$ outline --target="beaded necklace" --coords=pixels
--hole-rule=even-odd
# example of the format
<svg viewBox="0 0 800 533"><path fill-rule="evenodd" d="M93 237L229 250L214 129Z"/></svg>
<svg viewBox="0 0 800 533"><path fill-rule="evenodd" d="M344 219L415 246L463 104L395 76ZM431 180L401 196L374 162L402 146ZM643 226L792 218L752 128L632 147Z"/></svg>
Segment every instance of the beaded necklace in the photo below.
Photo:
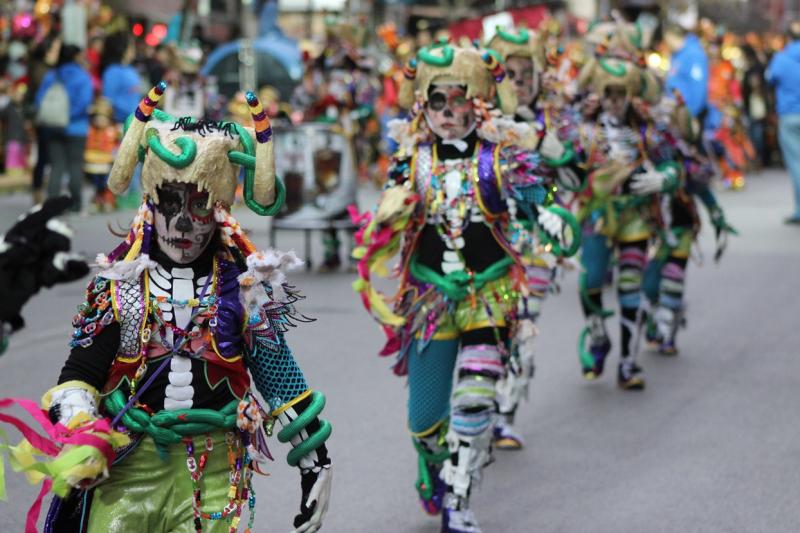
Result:
<svg viewBox="0 0 800 533"><path fill-rule="evenodd" d="M186 305L195 308L200 308L193 315L185 330L164 320L160 307L155 303L159 302L159 297L151 296L148 307L149 313L146 312L146 323L142 329L140 353L140 364L135 373L130 385L130 397L135 395L138 385L148 368L148 358L149 344L154 331L158 330L161 343L172 352L174 347L168 345L166 339L166 333L169 328L173 333L173 339L182 339L182 342L189 342L199 338L203 335L202 324L211 321L216 315L218 302L222 285L218 281L219 271L218 260L215 256L212 265L212 273L211 290L213 294L201 299L193 298L186 301ZM149 285L147 275L144 282ZM202 306L206 306L203 310Z"/></svg>
<svg viewBox="0 0 800 533"><path fill-rule="evenodd" d="M437 146L434 144L432 170L428 185L428 219L435 228L441 240L447 244L450 249L457 253L462 262L465 262L460 248L457 243L470 223L472 215L477 205L475 188L470 178L474 171L477 164L476 156L464 159L439 161ZM447 176L457 173L460 177L457 193L448 195L446 189L453 186L447 183Z"/></svg>
<svg viewBox="0 0 800 533"><path fill-rule="evenodd" d="M216 297L212 295L212 296L205 297L201 300L196 298L186 299L177 299L167 296L151 296L151 299L160 304L162 303L166 303L179 308L190 307L192 308L204 306L208 307L216 301Z"/></svg>
<svg viewBox="0 0 800 533"><path fill-rule="evenodd" d="M236 533L241 519L241 515L246 501L249 509L249 519L244 533L250 533L253 526L255 515L255 493L252 487L252 462L245 448L241 447L241 439L236 438L232 432L226 432L225 439L227 450L227 456L230 469L230 485L228 491L228 502L222 510L209 513L202 510L202 497L200 485L208 459L210 453L214 448L213 440L210 435L206 435L204 449L198 462L195 456L195 448L193 439L187 437L183 439L187 454L186 464L191 478L193 489L192 505L194 526L197 533L202 532L202 520L210 520L214 521L231 519L229 533Z"/></svg>

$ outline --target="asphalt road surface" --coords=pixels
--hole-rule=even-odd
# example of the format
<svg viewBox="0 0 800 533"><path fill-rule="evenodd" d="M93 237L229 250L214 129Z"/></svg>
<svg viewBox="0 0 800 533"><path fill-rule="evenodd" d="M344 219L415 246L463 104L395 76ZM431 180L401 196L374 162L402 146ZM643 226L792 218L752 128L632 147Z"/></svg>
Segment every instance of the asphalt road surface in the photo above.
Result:
<svg viewBox="0 0 800 533"><path fill-rule="evenodd" d="M647 372L647 390L627 393L616 389L613 372L590 384L581 380L575 342L582 326L574 272L562 279L562 293L549 298L544 308L531 401L522 406L517 422L528 443L522 452L498 452L472 502L485 532L800 532L800 227L785 226L781 219L791 211L790 185L784 172L769 172L750 178L746 191L719 193L730 222L739 229L720 265L714 264L711 230L706 228L702 240L703 264L691 263L688 274L688 328L679 334L680 355L671 359L644 352L640 359ZM335 429L329 444L334 463L334 493L324 532L437 532L439 522L422 514L414 493L415 459L405 422L406 384L389 372L390 361L376 357L383 337L350 288L351 274L320 275L297 272L291 280L308 295L301 311L318 319L287 334L311 385L329 397L325 414ZM67 353L71 317L81 300L84 281L39 294L24 311L28 327L12 339L11 347L0 360L0 396L38 397L54 383ZM283 461L287 448L273 439L272 450L276 457L271 476L257 479L258 509L255 532L288 531L299 500L299 475ZM111 249L117 240L107 230L107 221L127 223L125 214L69 219L77 233L76 248L90 255ZM26 511L37 490L8 469L9 501L0 504L0 532L22 531ZM28 205L26 196L0 197L0 228L5 228ZM258 245L267 246L267 223L238 210ZM303 249L299 234L279 234L279 247ZM376 196L367 192L365 204ZM315 256L321 252L315 238Z"/></svg>

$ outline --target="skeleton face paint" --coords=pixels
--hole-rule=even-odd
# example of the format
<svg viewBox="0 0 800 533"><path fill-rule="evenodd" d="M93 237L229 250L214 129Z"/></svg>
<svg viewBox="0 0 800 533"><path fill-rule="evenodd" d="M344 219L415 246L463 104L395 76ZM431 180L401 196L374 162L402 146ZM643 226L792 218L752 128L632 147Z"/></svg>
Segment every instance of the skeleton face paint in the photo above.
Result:
<svg viewBox="0 0 800 533"><path fill-rule="evenodd" d="M611 85L606 87L604 97L602 101L603 111L620 122L623 120L628 109L629 101L626 88L621 85Z"/></svg>
<svg viewBox="0 0 800 533"><path fill-rule="evenodd" d="M433 132L443 140L456 140L461 139L468 135L473 128L475 121L472 101L466 97L466 90L463 86L447 85L436 85L432 87L424 112L427 122Z"/></svg>
<svg viewBox="0 0 800 533"><path fill-rule="evenodd" d="M198 192L196 185L189 184L169 183L158 189L159 202L156 207L155 218L155 230L160 248L170 259L181 264L187 264L198 258L209 244L216 228L212 209L208 208L208 192Z"/></svg>
<svg viewBox="0 0 800 533"><path fill-rule="evenodd" d="M536 75L532 59L528 57L514 56L509 56L506 62L506 72L508 77L515 89L520 107L529 107L533 102L538 92L538 79Z"/></svg>

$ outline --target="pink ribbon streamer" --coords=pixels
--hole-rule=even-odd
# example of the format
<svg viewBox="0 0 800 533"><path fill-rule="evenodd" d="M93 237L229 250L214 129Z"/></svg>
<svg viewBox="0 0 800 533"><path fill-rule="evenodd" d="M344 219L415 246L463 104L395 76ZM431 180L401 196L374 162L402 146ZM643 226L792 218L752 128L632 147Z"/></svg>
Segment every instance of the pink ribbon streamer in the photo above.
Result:
<svg viewBox="0 0 800 533"><path fill-rule="evenodd" d="M18 398L5 398L0 400L0 409L5 409L16 404L30 414L50 438L42 436L27 424L18 418L10 415L0 413L0 422L5 422L15 427L34 448L49 456L56 457L65 445L81 446L91 446L97 449L105 456L108 465L112 464L115 457L115 453L110 443L99 437L88 433L94 431L107 434L111 432L111 425L106 418L96 420L90 424L71 430L59 423L53 424L42 409L33 400ZM39 494L27 513L25 533L37 533L37 525L44 497L52 489L52 479L45 479Z"/></svg>
<svg viewBox="0 0 800 533"><path fill-rule="evenodd" d="M38 520L41 510L43 499L50 490L52 485L52 480L46 479L43 483L40 491L37 497L27 513L26 520L25 533L38 533L37 526Z"/></svg>

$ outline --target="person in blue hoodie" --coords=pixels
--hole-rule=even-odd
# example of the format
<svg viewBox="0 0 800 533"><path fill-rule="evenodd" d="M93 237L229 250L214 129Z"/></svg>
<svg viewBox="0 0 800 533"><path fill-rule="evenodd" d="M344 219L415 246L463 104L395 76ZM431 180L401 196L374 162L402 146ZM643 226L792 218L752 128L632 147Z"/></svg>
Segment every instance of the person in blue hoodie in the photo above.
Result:
<svg viewBox="0 0 800 533"><path fill-rule="evenodd" d="M795 204L794 213L785 220L786 223L800 225L800 22L796 21L790 25L789 36L790 41L786 48L773 56L766 73L766 79L775 89L777 108L779 119L779 140L785 165L789 172L793 183Z"/></svg>
<svg viewBox="0 0 800 533"><path fill-rule="evenodd" d="M675 89L680 93L689 111L693 117L699 117L707 109L708 83L709 71L708 58L702 44L697 36L688 32L679 25L672 25L667 27L664 33L664 39L671 52L671 67L666 79L665 92L671 95Z"/></svg>
<svg viewBox="0 0 800 533"><path fill-rule="evenodd" d="M143 93L142 81L138 72L131 64L135 56L135 45L126 33L116 33L108 36L105 41L101 60L102 82L102 95L112 103L114 121L119 124L124 123L131 110L136 108Z"/></svg>
<svg viewBox="0 0 800 533"><path fill-rule="evenodd" d="M124 31L108 35L105 40L101 60L102 96L111 102L113 112L112 117L114 122L121 128L130 113L130 109L135 109L147 88L142 86L142 80L138 71L132 64L136 54L136 49L133 41ZM124 209L138 206L140 198L140 169L136 169L129 192L117 198L117 207Z"/></svg>
<svg viewBox="0 0 800 533"><path fill-rule="evenodd" d="M83 173L83 157L89 125L89 108L92 102L93 92L90 74L80 63L81 49L70 44L61 48L57 66L46 73L36 94L35 105L38 110L49 89L58 82L63 86L69 105L69 121L63 129L51 129L47 135L48 143L47 149L50 158L51 170L48 186L48 198L60 196L65 173L69 178L69 189L72 200L71 210L78 213L81 209L81 193Z"/></svg>

